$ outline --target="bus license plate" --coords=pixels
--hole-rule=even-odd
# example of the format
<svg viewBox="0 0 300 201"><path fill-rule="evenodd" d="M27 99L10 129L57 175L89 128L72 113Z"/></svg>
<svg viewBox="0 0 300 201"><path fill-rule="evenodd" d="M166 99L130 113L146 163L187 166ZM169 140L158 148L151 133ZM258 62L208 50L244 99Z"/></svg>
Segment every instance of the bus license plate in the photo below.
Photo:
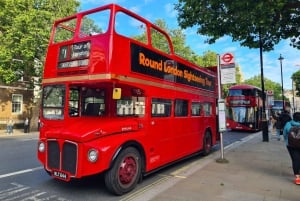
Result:
<svg viewBox="0 0 300 201"><path fill-rule="evenodd" d="M65 172L55 170L52 172L52 176L56 178L61 180L68 181L70 180L69 174Z"/></svg>

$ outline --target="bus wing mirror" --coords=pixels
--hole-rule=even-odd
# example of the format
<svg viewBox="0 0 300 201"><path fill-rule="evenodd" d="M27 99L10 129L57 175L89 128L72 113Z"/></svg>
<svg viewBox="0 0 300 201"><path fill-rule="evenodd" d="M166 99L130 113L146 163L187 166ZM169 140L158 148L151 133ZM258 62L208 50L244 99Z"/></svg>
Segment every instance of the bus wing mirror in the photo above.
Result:
<svg viewBox="0 0 300 201"><path fill-rule="evenodd" d="M120 99L121 97L121 88L113 88L113 99Z"/></svg>

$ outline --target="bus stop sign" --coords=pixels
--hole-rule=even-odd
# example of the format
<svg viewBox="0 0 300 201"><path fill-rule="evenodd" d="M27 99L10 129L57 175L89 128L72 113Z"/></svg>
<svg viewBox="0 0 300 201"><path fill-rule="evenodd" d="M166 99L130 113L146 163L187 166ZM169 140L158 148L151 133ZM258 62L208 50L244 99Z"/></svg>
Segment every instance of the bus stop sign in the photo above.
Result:
<svg viewBox="0 0 300 201"><path fill-rule="evenodd" d="M234 58L233 54L229 53L223 53L225 54L221 55L221 65L224 65L234 63Z"/></svg>

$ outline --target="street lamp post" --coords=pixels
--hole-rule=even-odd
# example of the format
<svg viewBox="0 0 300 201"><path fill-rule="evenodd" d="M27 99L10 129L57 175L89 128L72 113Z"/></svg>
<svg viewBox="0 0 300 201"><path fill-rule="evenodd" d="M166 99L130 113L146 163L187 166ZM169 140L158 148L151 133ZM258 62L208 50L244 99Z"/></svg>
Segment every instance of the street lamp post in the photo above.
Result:
<svg viewBox="0 0 300 201"><path fill-rule="evenodd" d="M292 79L292 96L293 94L292 98L293 104L293 109L292 111L294 114L295 110L295 95L294 84L293 77Z"/></svg>
<svg viewBox="0 0 300 201"><path fill-rule="evenodd" d="M280 53L280 57L277 59L280 61L281 75L281 86L282 100L282 108L284 112L284 95L283 84L283 80L282 65L282 60L284 59Z"/></svg>
<svg viewBox="0 0 300 201"><path fill-rule="evenodd" d="M263 62L263 39L261 35L261 31L259 28L259 37L260 61L261 73L261 77L262 99L263 103L262 106L263 106L261 115L262 121L261 120L262 128L262 134L263 142L267 142L269 141L268 124L266 114L266 106L265 102L266 98L265 96L264 79Z"/></svg>

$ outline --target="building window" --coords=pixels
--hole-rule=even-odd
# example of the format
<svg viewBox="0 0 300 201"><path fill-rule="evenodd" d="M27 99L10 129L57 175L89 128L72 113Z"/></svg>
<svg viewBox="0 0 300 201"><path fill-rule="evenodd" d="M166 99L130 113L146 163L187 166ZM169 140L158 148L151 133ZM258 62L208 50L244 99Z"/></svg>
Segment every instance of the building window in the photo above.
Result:
<svg viewBox="0 0 300 201"><path fill-rule="evenodd" d="M16 113L18 114L22 113L23 96L24 95L17 94L13 94L12 97L12 113Z"/></svg>

